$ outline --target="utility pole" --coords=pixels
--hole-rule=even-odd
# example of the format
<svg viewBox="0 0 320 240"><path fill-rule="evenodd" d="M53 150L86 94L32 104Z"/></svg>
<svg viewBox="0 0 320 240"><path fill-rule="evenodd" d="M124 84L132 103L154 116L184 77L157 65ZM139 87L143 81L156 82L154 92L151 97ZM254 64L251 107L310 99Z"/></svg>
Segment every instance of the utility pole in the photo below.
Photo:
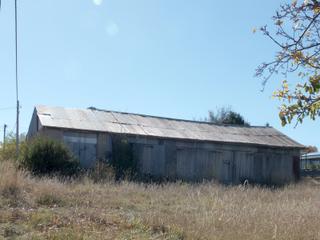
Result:
<svg viewBox="0 0 320 240"><path fill-rule="evenodd" d="M8 125L4 124L4 129L3 142L3 151L5 151L6 139L6 130L7 126Z"/></svg>
<svg viewBox="0 0 320 240"><path fill-rule="evenodd" d="M19 155L19 116L20 110L19 97L18 78L18 25L17 6L17 0L15 0L15 66L16 84L16 101L17 105L16 120L16 156L18 159Z"/></svg>

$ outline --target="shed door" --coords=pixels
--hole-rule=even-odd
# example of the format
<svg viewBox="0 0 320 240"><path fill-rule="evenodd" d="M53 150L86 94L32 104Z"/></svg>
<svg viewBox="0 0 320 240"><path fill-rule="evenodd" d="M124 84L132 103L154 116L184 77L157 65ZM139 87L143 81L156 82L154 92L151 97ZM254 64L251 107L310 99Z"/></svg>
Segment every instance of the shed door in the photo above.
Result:
<svg viewBox="0 0 320 240"><path fill-rule="evenodd" d="M81 165L86 168L90 168L94 166L96 159L96 144L92 143L93 142L88 142L88 139L84 139L84 141L79 143L80 147L80 155L79 157Z"/></svg>
<svg viewBox="0 0 320 240"><path fill-rule="evenodd" d="M89 168L94 167L97 155L97 138L96 134L79 133L69 132L65 132L64 135L64 141L76 158L78 158L80 162L80 165L85 168Z"/></svg>
<svg viewBox="0 0 320 240"><path fill-rule="evenodd" d="M152 160L153 160L152 156L153 146L149 145L144 145L142 149L142 163L141 161L142 168L142 172L145 174L152 174Z"/></svg>
<svg viewBox="0 0 320 240"><path fill-rule="evenodd" d="M222 153L222 157L219 159L220 163L220 169L219 180L223 182L223 183L230 184L233 182L233 173L234 165L233 152L231 151L223 151Z"/></svg>
<svg viewBox="0 0 320 240"><path fill-rule="evenodd" d="M191 149L178 149L177 154L177 177L182 179L185 180L190 180L194 178L194 169L195 153L196 152Z"/></svg>

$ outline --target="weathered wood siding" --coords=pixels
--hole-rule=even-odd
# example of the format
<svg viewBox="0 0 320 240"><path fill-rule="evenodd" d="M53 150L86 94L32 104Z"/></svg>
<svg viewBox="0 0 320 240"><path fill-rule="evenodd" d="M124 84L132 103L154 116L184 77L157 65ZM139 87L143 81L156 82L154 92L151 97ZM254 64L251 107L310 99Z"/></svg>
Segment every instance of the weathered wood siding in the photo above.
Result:
<svg viewBox="0 0 320 240"><path fill-rule="evenodd" d="M210 180L214 179L226 184L235 184L242 183L246 180L257 183L266 184L283 184L295 181L299 177L297 169L294 169L294 159L300 158L300 149L277 148L240 144L242 145L233 144L192 141L187 141L135 136L125 136L132 145L139 168L141 174L168 179L180 179L188 181L201 181L205 179ZM97 159L111 160L112 156L112 139L120 136L107 133L96 133L97 138L96 155ZM41 134L63 141L63 137L68 130L49 128L42 128ZM78 131L71 131L74 133Z"/></svg>
<svg viewBox="0 0 320 240"><path fill-rule="evenodd" d="M39 125L38 117L36 112L34 109L29 127L27 137L27 139L30 139L35 136L38 132L40 126Z"/></svg>
<svg viewBox="0 0 320 240"><path fill-rule="evenodd" d="M246 180L257 183L268 184L282 184L295 181L298 177L294 171L294 158L299 157L300 153L297 149L268 148L255 146L237 145L217 143L193 142L157 139L152 138L128 137L129 141L136 150L140 173L170 179L180 179L190 181L200 181L205 179L210 180L214 179L227 184L235 184L242 183Z"/></svg>

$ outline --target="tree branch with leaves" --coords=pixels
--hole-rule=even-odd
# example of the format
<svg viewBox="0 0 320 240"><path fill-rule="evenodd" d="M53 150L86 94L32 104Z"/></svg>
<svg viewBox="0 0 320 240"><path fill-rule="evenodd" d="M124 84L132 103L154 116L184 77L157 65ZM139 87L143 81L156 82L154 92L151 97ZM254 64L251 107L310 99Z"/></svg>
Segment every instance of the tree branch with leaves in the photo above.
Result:
<svg viewBox="0 0 320 240"><path fill-rule="evenodd" d="M282 101L280 109L279 116L283 126L296 120L296 125L303 122L304 117L309 117L313 120L320 116L320 16L320 1L316 0L311 0L299 1L295 0L289 3L280 6L280 8L273 17L275 30L271 33L267 26L260 27L260 31L274 43L280 49L276 52L274 60L262 63L256 70L256 76L263 78L263 86L265 86L270 78L275 74L279 74L283 76L282 86L272 95Z"/></svg>

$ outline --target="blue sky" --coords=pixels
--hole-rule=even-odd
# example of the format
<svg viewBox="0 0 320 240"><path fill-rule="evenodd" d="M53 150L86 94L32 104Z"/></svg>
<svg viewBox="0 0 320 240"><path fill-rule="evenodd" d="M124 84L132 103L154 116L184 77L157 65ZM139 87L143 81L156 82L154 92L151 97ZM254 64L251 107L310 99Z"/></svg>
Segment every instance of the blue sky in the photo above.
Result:
<svg viewBox="0 0 320 240"><path fill-rule="evenodd" d="M271 98L273 90L280 84L281 75L270 80L264 92L260 91L262 87L261 80L253 77L255 68L263 61L271 59L276 50L274 44L258 33L252 34L252 28L272 23L271 17L281 1L265 1L249 0L243 1L189 0L23 0L19 1L19 62L21 114L21 132L27 131L33 108L36 104L82 108L93 106L106 109L188 119L199 119L207 116L208 110L214 110L222 106L232 106L234 110L239 112L253 125L265 125L266 122L303 144L320 146L320 134L319 121L307 121L295 129L293 124L282 128L278 117L279 102ZM0 13L0 76L1 84L0 105L0 124L8 124L8 130L15 130L15 110L7 107L15 107L14 48L13 1L2 0L2 9Z"/></svg>

